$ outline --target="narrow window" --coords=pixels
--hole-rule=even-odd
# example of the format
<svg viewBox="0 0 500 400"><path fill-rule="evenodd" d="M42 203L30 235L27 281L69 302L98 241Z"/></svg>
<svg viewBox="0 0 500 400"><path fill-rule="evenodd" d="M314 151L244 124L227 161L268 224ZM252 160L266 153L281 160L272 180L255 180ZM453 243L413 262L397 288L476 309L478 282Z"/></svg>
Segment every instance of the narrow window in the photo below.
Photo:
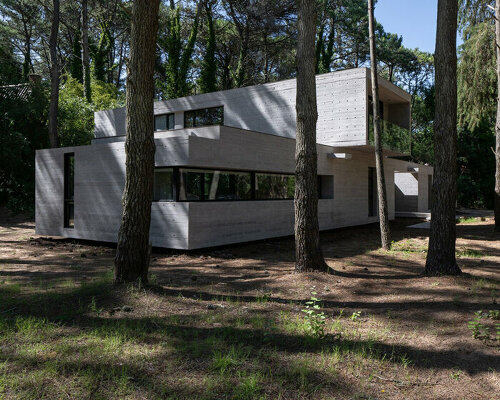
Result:
<svg viewBox="0 0 500 400"><path fill-rule="evenodd" d="M64 155L64 227L69 228L74 228L74 153L68 153Z"/></svg>
<svg viewBox="0 0 500 400"><path fill-rule="evenodd" d="M433 177L432 175L428 175L428 209L431 210L432 202L432 181Z"/></svg>
<svg viewBox="0 0 500 400"><path fill-rule="evenodd" d="M318 178L318 197L321 199L333 199L334 197L334 176L332 175L319 175Z"/></svg>
<svg viewBox="0 0 500 400"><path fill-rule="evenodd" d="M175 127L175 117L173 113L169 113L171 114L156 115L154 118L154 130L156 131L160 131L173 130Z"/></svg>
<svg viewBox="0 0 500 400"><path fill-rule="evenodd" d="M223 107L221 106L219 107L214 107L195 110L186 111L184 114L184 127L187 128L216 125L223 125Z"/></svg>
<svg viewBox="0 0 500 400"><path fill-rule="evenodd" d="M376 214L377 197L376 194L376 172L374 167L369 167L368 174L368 215L369 217L377 215Z"/></svg>
<svg viewBox="0 0 500 400"><path fill-rule="evenodd" d="M277 199L294 199L295 183L295 176L291 175L275 174L266 174L256 173L255 190L255 198L260 200Z"/></svg>
<svg viewBox="0 0 500 400"><path fill-rule="evenodd" d="M174 201L174 194L173 190L174 186L173 181L173 168L163 168L155 170L154 177L154 190L153 201Z"/></svg>

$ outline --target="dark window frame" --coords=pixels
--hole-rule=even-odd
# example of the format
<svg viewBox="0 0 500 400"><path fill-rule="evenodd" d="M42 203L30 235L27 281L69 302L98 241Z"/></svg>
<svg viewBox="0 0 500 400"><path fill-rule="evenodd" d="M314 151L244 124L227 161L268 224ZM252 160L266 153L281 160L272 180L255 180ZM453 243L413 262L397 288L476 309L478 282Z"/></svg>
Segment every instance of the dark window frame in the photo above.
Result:
<svg viewBox="0 0 500 400"><path fill-rule="evenodd" d="M158 114L154 115L154 132L157 132L170 131L175 129L175 113L165 113L161 114ZM161 116L166 116L167 118L167 129L165 130L161 130L156 128L156 118L159 117L163 117ZM168 119L171 115L172 116L173 122L173 126L170 130L168 127Z"/></svg>
<svg viewBox="0 0 500 400"><path fill-rule="evenodd" d="M218 202L234 202L257 201L293 201L295 198L280 198L260 199L256 198L256 174L262 174L296 176L292 173L260 171L238 170L223 168L209 168L185 166L156 166L154 171L163 169L172 168L173 170L173 196L174 200L153 200L154 203L160 203L165 202L169 203L176 202L203 202L207 203ZM191 171L200 171L202 176L202 183L205 179L203 171L216 171L232 173L250 173L250 182L251 186L249 199L222 199L206 200L204 194L203 185L200 185L201 187L200 199L196 200L180 200L180 177L182 169L187 169Z"/></svg>
<svg viewBox="0 0 500 400"><path fill-rule="evenodd" d="M64 186L63 190L64 214L64 228L74 228L74 182L74 176L75 156L74 151L70 153L64 153ZM73 166L72 177L70 177L70 166L71 158L73 161ZM70 215L73 214L73 221L71 224ZM71 207L73 212L70 211ZM69 191L71 188L71 192Z"/></svg>
<svg viewBox="0 0 500 400"><path fill-rule="evenodd" d="M220 106L208 107L190 110L184 111L184 128L193 128L207 126L211 126L224 125L224 106L222 105ZM198 125L196 122L196 114L201 112L202 111L215 110L217 109L221 109L221 121L217 123ZM192 124L191 126L187 126L187 120L192 119ZM187 117L191 113L192 113L192 117L191 116Z"/></svg>
<svg viewBox="0 0 500 400"><path fill-rule="evenodd" d="M376 180L376 171L375 167L368 167L368 217L373 217L377 216L377 202L376 189L377 185Z"/></svg>
<svg viewBox="0 0 500 400"><path fill-rule="evenodd" d="M433 176L432 174L428 174L427 184L428 188L428 192L427 199L428 203L427 205L427 209L430 210L432 209L432 194L433 180Z"/></svg>
<svg viewBox="0 0 500 400"><path fill-rule="evenodd" d="M171 202L175 201L176 197L176 193L175 172L175 168L173 167L158 167L160 168L155 168L154 172L153 181L153 201L154 203L161 202ZM172 200L155 200L155 174L157 171L161 173L162 172L170 172L167 170L172 170L172 186L171 190Z"/></svg>

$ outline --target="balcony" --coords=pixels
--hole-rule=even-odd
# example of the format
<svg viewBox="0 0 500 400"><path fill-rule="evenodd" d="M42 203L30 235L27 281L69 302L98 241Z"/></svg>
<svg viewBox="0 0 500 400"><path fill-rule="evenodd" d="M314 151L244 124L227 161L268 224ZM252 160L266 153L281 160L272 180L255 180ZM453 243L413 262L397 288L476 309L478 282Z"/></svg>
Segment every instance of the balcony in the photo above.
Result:
<svg viewBox="0 0 500 400"><path fill-rule="evenodd" d="M403 154L410 154L411 144L411 138L409 129L404 128L385 120L381 120L381 125L382 145L384 149ZM374 126L373 116L369 116L369 129L368 140L370 145L374 145L374 135L373 124Z"/></svg>

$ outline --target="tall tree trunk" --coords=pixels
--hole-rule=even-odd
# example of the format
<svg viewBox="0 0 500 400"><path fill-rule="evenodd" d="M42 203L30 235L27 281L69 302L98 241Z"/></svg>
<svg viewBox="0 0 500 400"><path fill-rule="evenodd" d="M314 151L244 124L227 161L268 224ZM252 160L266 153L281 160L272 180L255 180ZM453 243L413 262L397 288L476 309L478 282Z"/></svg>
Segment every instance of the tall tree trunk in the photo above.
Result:
<svg viewBox="0 0 500 400"><path fill-rule="evenodd" d="M381 132L379 94L377 65L376 54L374 15L374 0L368 0L369 33L370 47L371 71L371 78L373 105L373 123L375 147L376 172L377 180L378 205L381 239L381 244L383 249L390 250L389 227L387 196L383 159L383 153Z"/></svg>
<svg viewBox="0 0 500 400"><path fill-rule="evenodd" d="M50 143L52 148L58 147L59 143L57 124L58 120L58 109L59 87L59 68L57 56L57 45L60 13L59 12L59 0L53 0L53 7L51 31L49 40L50 58L51 63L50 67L51 89L48 126Z"/></svg>
<svg viewBox="0 0 500 400"><path fill-rule="evenodd" d="M296 271L300 272L314 270L328 271L328 267L324 260L320 246L318 215L317 162L316 133L317 114L315 70L316 3L309 0L298 0L298 36L296 60L297 69L296 122L296 146L295 159L296 165L295 204L295 234L296 256Z"/></svg>
<svg viewBox="0 0 500 400"><path fill-rule="evenodd" d="M88 0L82 0L82 13L81 17L82 23L81 22L82 35L81 33L82 41L82 54L83 76L84 96L89 103L91 102L90 70L89 52L88 35Z"/></svg>
<svg viewBox="0 0 500 400"><path fill-rule="evenodd" d="M126 162L126 179L122 202L123 209L115 259L115 283L129 282L140 280L146 284L147 278L150 252L149 235L153 189L154 159L155 151L153 117L154 82L153 78L156 40L158 25L159 0L134 0L131 21L130 50L130 58L127 77L126 104L126 140L125 144Z"/></svg>
<svg viewBox="0 0 500 400"><path fill-rule="evenodd" d="M456 154L457 130L457 65L456 42L458 2L454 0L438 0L438 10L435 61L435 108L434 131L434 147L435 159L434 176L432 188L432 214L428 253L424 274L428 276L447 275L457 275L461 273L456 261L455 251L456 233L456 206L457 188L456 183L457 177Z"/></svg>
<svg viewBox="0 0 500 400"><path fill-rule="evenodd" d="M495 153L496 163L494 205L495 227L495 231L500 231L500 0L496 0L495 10L496 22L495 20L496 40L497 66L497 97L498 95L497 104L497 111L495 131L496 135L496 144Z"/></svg>

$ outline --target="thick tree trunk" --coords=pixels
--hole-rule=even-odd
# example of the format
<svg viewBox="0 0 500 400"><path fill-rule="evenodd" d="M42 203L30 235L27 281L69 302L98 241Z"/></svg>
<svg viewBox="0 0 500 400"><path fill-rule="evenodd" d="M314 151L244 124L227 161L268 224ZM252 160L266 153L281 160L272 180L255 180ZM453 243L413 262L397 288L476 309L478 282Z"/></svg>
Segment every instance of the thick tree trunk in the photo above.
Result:
<svg viewBox="0 0 500 400"><path fill-rule="evenodd" d="M495 227L495 231L500 231L500 0L496 0L495 11L496 20L495 24L496 32L496 42L497 64L497 94L498 97L497 102L497 111L495 131L496 135L496 142L495 153L496 163L494 205Z"/></svg>
<svg viewBox="0 0 500 400"><path fill-rule="evenodd" d="M424 274L429 276L444 275L457 275L461 273L456 261L455 253L456 231L456 204L457 188L456 183L457 177L456 154L457 130L457 65L456 42L458 4L456 0L438 0L438 13L435 58L435 108L434 131L434 149L435 157L434 176L432 188L432 214L428 254Z"/></svg>
<svg viewBox="0 0 500 400"><path fill-rule="evenodd" d="M51 31L49 41L50 59L51 63L50 67L51 89L48 124L50 144L52 148L58 147L59 143L57 124L58 120L58 109L59 87L59 68L57 56L57 45L60 13L59 12L59 0L53 0L53 7Z"/></svg>
<svg viewBox="0 0 500 400"><path fill-rule="evenodd" d="M297 65L297 86L296 109L297 114L296 127L296 151L295 155L296 167L295 202L295 233L296 255L296 271L301 271L319 270L326 271L328 267L323 258L320 246L318 216L317 161L316 134L317 113L316 94L315 69L316 6L315 2L308 0L298 0L298 37L296 61Z"/></svg>
<svg viewBox="0 0 500 400"><path fill-rule="evenodd" d="M371 82L372 86L374 134L377 184L379 219L380 223L381 243L383 249L390 250L388 207L387 202L387 196L383 160L383 153L381 133L379 96L378 77L376 55L374 16L374 0L368 0L369 32L370 48L371 70Z"/></svg>
<svg viewBox="0 0 500 400"><path fill-rule="evenodd" d="M83 76L84 96L89 103L91 102L90 70L89 52L88 35L88 0L82 0L82 12L81 17L82 23L81 22L82 35L81 33L82 41L82 54Z"/></svg>
<svg viewBox="0 0 500 400"><path fill-rule="evenodd" d="M134 0L133 5L130 44L130 58L127 77L126 104L126 140L125 144L126 160L126 179L122 202L123 208L121 226L119 231L115 264L115 283L130 282L139 280L143 283L147 282L150 252L149 235L153 189L154 159L155 151L153 117L154 82L153 78L156 40L158 25L159 0Z"/></svg>

